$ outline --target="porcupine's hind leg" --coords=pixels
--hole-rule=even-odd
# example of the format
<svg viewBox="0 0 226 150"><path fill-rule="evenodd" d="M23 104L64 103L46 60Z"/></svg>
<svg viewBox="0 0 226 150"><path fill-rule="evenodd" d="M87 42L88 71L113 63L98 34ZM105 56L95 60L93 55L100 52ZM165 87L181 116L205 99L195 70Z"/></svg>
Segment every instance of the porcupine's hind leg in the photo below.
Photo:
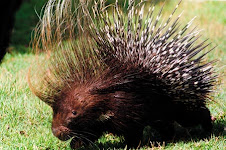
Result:
<svg viewBox="0 0 226 150"><path fill-rule="evenodd" d="M212 122L211 115L209 109L206 107L201 107L199 111L196 113L199 113L199 118L195 118L202 121L200 123L203 129L208 132L211 132L213 127Z"/></svg>
<svg viewBox="0 0 226 150"><path fill-rule="evenodd" d="M181 107L179 112L177 112L176 117L176 121L184 127L190 127L198 125L201 125L203 129L207 132L211 132L212 128L212 122L210 113L209 109L205 106L202 106L197 109L193 110L188 110L185 108Z"/></svg>

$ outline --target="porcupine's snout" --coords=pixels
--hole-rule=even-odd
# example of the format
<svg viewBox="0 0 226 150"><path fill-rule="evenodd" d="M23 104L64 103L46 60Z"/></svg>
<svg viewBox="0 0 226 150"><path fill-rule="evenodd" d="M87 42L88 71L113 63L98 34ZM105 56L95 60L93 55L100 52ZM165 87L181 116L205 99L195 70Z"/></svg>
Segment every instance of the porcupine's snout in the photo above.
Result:
<svg viewBox="0 0 226 150"><path fill-rule="evenodd" d="M65 141L70 139L70 129L66 127L62 126L57 126L59 127L52 127L52 131L54 135L55 136L60 139L60 140Z"/></svg>

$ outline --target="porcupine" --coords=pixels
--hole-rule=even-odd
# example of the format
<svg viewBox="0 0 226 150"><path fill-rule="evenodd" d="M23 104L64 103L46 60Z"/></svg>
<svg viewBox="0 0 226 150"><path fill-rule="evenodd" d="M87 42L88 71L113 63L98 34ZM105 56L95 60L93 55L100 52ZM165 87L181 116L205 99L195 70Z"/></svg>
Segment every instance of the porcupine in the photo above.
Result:
<svg viewBox="0 0 226 150"><path fill-rule="evenodd" d="M143 130L145 126L149 125L159 131L163 137L170 138L174 133L173 123L176 122L185 127L192 127L200 124L204 130L209 132L212 128L210 112L206 106L206 103L210 96L213 87L215 83L216 76L213 70L213 62L204 62L203 59L210 50L204 54L196 55L210 45L204 41L197 44L199 30L194 28L189 32L186 30L192 25L193 19L180 30L179 21L180 15L172 22L172 18L181 1L178 4L168 19L159 25L161 13L163 8L158 12L157 17L154 17L154 6L150 6L148 13L144 15L144 3L135 4L134 0L129 0L129 4L126 16L122 11L116 2L113 6L112 18L108 15L108 11L103 1L94 4L92 15L85 2L82 2L76 11L72 11L72 4L70 0L57 1L51 0L47 4L42 21L38 29L37 35L34 40L35 44L34 48L39 49L39 45L48 52L46 61L35 74L37 77L32 80L32 74L29 78L29 84L31 89L35 95L52 107L53 111L52 133L61 140L67 140L72 138L71 147L76 148L88 143L92 143L96 140L106 131L119 135L123 135L128 146L134 147L138 145L142 137Z"/></svg>

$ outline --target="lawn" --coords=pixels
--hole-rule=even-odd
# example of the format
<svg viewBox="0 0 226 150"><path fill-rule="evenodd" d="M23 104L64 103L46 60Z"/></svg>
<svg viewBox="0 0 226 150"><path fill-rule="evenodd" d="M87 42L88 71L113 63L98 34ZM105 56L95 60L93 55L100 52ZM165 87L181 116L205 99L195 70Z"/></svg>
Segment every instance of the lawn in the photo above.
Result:
<svg viewBox="0 0 226 150"><path fill-rule="evenodd" d="M13 149L69 149L69 142L62 142L52 135L51 128L52 112L51 108L34 96L29 89L27 82L27 76L29 68L32 67L32 63L35 58L34 54L30 52L30 49L22 46L11 45L10 50L0 67L0 149ZM189 137L182 140L173 141L166 144L162 143L157 146L151 147L154 149L214 149L226 149L226 10L226 2L209 2L211 1L202 2L190 1L184 0L177 13L178 15L183 9L184 11L181 21L185 24L196 15L197 18L194 24L203 29L202 36L203 39L209 38L212 43L212 47L218 44L218 47L208 55L207 59L210 60L217 59L216 67L216 71L219 75L218 85L216 87L213 96L213 100L207 105L215 119L213 132L210 136L203 138L199 135L198 130L194 130ZM106 148L109 144L115 146L120 145L121 138L115 137L109 134L106 134L99 139L97 143L102 143ZM173 0L174 1L167 2L163 13L165 17L170 14L177 2ZM143 147L143 149L152 149L149 147ZM20 37L14 37L15 40ZM121 146L122 150L125 146Z"/></svg>

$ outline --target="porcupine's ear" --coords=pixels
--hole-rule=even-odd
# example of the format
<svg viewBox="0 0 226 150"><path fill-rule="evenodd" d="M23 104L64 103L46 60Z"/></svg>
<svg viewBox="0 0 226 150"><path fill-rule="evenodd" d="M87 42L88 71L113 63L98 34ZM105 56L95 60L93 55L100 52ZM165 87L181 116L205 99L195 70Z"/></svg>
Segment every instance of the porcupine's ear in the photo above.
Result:
<svg viewBox="0 0 226 150"><path fill-rule="evenodd" d="M88 1L81 0L82 2L77 1L65 0L49 0L44 9L43 16L40 21L39 25L35 28L35 33L32 45L37 57L34 62L30 68L28 79L29 84L30 88L34 94L47 104L51 106L60 98L63 92L69 90L73 87L86 83L90 80L94 78L98 78L104 67L100 62L95 53L94 48L92 41L86 33L87 20L86 16L83 12L84 6L82 5L87 5Z"/></svg>

